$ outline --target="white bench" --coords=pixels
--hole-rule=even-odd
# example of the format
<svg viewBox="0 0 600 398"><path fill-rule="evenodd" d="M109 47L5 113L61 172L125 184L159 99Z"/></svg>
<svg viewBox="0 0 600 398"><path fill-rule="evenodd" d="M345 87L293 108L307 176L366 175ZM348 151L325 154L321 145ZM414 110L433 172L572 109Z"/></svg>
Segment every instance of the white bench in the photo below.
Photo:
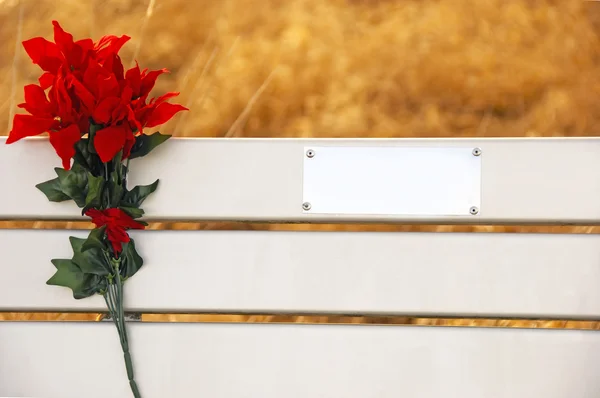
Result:
<svg viewBox="0 0 600 398"><path fill-rule="evenodd" d="M600 315L600 236L577 234L500 234L261 231L132 231L146 264L125 286L126 310L134 312L340 314L593 319ZM161 178L160 188L144 204L148 220L360 223L511 224L597 224L600 220L600 139L428 139L354 140L173 139L144 159L132 161L131 186ZM600 391L600 333L594 331L356 325L241 324L129 322L128 326L137 382L144 398L190 397L225 398L377 398L394 397L531 398L597 397ZM80 398L131 397L116 331L110 322L0 322L0 397ZM43 230L0 230L0 311L106 311L101 296L75 301L69 289L44 284L55 271L49 259L70 256L69 235L84 237L87 231ZM83 220L73 202L51 203L34 186L52 177L57 160L44 139L30 139L8 148L0 138L0 219ZM440 176L455 179L443 196L432 182ZM413 148L401 154L367 148ZM403 163L415 166L408 175L397 172ZM378 189L397 196L394 200L376 195ZM470 198L477 209L459 209ZM475 147L483 152L474 159L466 160ZM307 156L307 148L315 150L314 157Z"/></svg>

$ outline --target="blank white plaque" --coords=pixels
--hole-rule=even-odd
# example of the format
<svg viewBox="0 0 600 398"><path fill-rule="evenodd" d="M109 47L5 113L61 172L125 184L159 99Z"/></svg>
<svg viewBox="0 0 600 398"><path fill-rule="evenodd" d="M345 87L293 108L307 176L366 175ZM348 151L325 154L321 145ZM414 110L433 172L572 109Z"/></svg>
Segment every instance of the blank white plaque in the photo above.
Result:
<svg viewBox="0 0 600 398"><path fill-rule="evenodd" d="M310 208L304 213L332 214L411 215L438 216L452 216L463 215L472 217L471 208L476 206L477 214L481 214L480 200L481 160L484 155L474 156L473 148L407 147L306 147L304 155L303 202L310 203Z"/></svg>

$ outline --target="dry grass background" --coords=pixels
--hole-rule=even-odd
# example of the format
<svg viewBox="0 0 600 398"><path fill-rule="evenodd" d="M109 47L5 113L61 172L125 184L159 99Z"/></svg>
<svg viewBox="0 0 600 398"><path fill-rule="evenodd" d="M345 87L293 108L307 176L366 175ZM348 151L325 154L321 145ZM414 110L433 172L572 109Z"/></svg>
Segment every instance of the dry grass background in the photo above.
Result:
<svg viewBox="0 0 600 398"><path fill-rule="evenodd" d="M20 41L35 36L51 37L51 19L56 19L77 37L128 33L133 39L122 51L126 66L137 59L142 67L171 69L172 73L161 79L154 92L181 90L180 102L192 109L163 127L161 131L179 136L243 137L428 137L475 136L595 136L600 129L600 4L578 0L490 0L483 2L458 0L71 0L0 0L0 92L0 134L7 133L10 119L22 97L22 86L33 81L39 73L23 52ZM516 227L382 226L376 230L417 230L498 232L535 232L541 229ZM154 224L152 228L353 229L357 226L286 226L181 224ZM599 232L594 227L544 228L546 232ZM88 224L62 223L33 223L33 227L80 227ZM31 226L31 223L0 223L0 227Z"/></svg>

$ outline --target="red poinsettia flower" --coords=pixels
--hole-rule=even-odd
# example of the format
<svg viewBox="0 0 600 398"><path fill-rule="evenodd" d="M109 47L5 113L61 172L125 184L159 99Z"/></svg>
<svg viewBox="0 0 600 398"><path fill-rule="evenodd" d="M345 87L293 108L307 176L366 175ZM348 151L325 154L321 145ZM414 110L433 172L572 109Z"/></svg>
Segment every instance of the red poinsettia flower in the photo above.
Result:
<svg viewBox="0 0 600 398"><path fill-rule="evenodd" d="M182 111L189 109L179 104L172 104L165 101L180 94L176 92L171 92L150 101L147 105L146 103L147 97L154 86L157 79L162 73L168 73L167 69L151 71L145 70L141 71L136 62L136 66L127 71L125 77L127 83L133 92L132 108L135 114L135 118L139 124L140 131L145 127L153 127L165 123L169 120L177 113Z"/></svg>
<svg viewBox="0 0 600 398"><path fill-rule="evenodd" d="M51 144L62 161L63 169L70 169L70 160L75 154L74 146L81 138L81 131L87 131L89 124L86 117L81 117L73 106L73 103L65 86L63 77L59 74L53 87L49 93L51 100L48 99L42 87L33 84L25 86L25 103L17 105L30 113L30 115L16 114L13 121L13 127L5 144L10 144L26 137L39 135L48 132Z"/></svg>
<svg viewBox="0 0 600 398"><path fill-rule="evenodd" d="M170 72L166 69L150 71L146 68L141 72L139 66L136 61L136 66L128 70L125 75L125 79L127 83L131 88L133 93L133 99L137 99L141 97L147 97L154 86L158 77L162 74Z"/></svg>
<svg viewBox="0 0 600 398"><path fill-rule="evenodd" d="M88 58L92 58L97 59L101 63L113 57L130 38L124 35L120 37L114 36L104 36L96 44L90 39L74 41L72 35L64 31L57 21L53 21L54 29L54 43L47 40L41 37L37 37L23 42L24 47L34 64L38 64L45 73L39 79L41 87L45 89L51 85L59 69L62 68L79 76L86 65Z"/></svg>
<svg viewBox="0 0 600 398"><path fill-rule="evenodd" d="M122 251L122 244L130 241L130 238L126 231L129 229L145 229L144 225L136 221L125 212L118 208L111 208L104 210L90 209L85 214L90 217L97 228L104 226L106 226L106 235L113 248L114 253L117 255Z"/></svg>
<svg viewBox="0 0 600 398"><path fill-rule="evenodd" d="M188 109L180 105L167 103L167 100L178 95L178 93L168 93L146 104L146 98L154 86L157 78L161 73L167 73L166 69L148 72L147 70L140 72L138 65L126 72L124 81L118 81L114 74L107 74L106 68L102 68L103 73L98 72L96 80L86 79L87 83L96 97L98 102L92 114L92 118L96 124L107 126L96 133L94 141L95 148L103 162L110 161L119 151L123 150L123 159L127 158L134 143L136 134L141 134L144 127L153 127L164 123L173 117L177 112Z"/></svg>
<svg viewBox="0 0 600 398"><path fill-rule="evenodd" d="M189 110L187 108L179 104L174 104L166 102L170 99L179 95L177 92L171 92L156 98L152 98L148 104L143 101L137 101L132 104L136 119L144 129L157 126L165 123L173 117L177 112Z"/></svg>
<svg viewBox="0 0 600 398"><path fill-rule="evenodd" d="M135 137L134 130L141 130L140 125L135 119L135 115L130 107L132 95L132 90L129 86L125 86L119 97L114 95L118 93L119 88L116 80L113 81L117 85L110 92L106 90L109 96L102 98L94 110L92 117L95 123L107 126L96 132L94 139L94 146L100 158L104 162L109 162L119 151L123 150L123 159L128 157L131 149L135 142Z"/></svg>
<svg viewBox="0 0 600 398"><path fill-rule="evenodd" d="M26 102L23 106L32 115L17 115L8 144L24 137L50 132L50 141L63 161L64 168L69 168L70 160L75 154L74 144L89 131L90 122L100 127L93 137L94 146L102 162L110 162L121 150L123 159L128 158L136 136L143 133L143 129L157 126L168 121L177 113L188 109L181 105L168 103L169 99L175 97L179 93L169 93L147 101L150 92L161 74L168 73L166 69L141 71L138 65L125 72L118 51L129 40L128 36L105 36L95 43L90 39L75 41L70 33L65 32L58 22L54 21L54 43L40 37L25 41L23 45L34 63L38 64L45 72L40 79L40 86L29 86ZM50 87L49 101L43 91Z"/></svg>

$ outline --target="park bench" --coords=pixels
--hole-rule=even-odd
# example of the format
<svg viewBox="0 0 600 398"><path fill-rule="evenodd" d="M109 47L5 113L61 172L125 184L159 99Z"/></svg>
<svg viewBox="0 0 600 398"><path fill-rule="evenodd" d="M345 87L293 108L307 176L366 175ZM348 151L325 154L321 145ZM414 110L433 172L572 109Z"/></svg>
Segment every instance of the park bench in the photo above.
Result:
<svg viewBox="0 0 600 398"><path fill-rule="evenodd" d="M126 310L134 313L295 314L341 316L395 316L589 320L600 317L600 236L592 234L547 233L460 233L263 230L148 230L132 232L145 265L125 286ZM144 204L147 221L233 221L265 223L519 225L596 225L600 220L600 138L440 139L179 139L170 140L144 159L133 161L130 186L162 180L158 190ZM459 397L464 398L590 398L600 396L600 333L592 330L562 329L398 326L394 325L132 322L127 322L138 384L144 398L397 398ZM109 322L56 322L0 321L0 397L76 398L130 398L116 328ZM44 284L55 271L49 259L70 257L69 236L86 237L84 230L0 229L0 312L106 312L101 296L75 301L69 289ZM85 220L72 202L51 203L34 185L54 177L52 167L60 165L45 139L28 139L9 148L0 137L0 220Z"/></svg>

